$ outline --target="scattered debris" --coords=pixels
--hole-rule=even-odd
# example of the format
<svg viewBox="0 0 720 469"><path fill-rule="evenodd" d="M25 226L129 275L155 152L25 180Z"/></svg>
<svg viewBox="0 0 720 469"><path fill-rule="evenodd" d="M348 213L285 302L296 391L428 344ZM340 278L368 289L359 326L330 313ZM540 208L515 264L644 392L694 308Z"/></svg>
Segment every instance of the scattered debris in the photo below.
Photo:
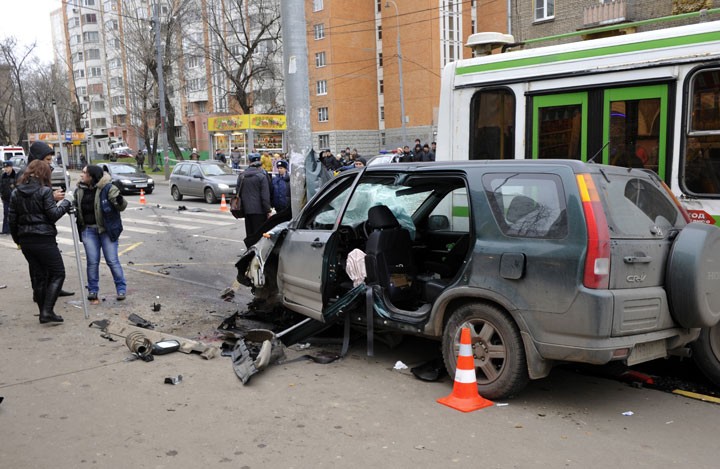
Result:
<svg viewBox="0 0 720 469"><path fill-rule="evenodd" d="M161 304L159 303L153 303L152 306L152 311L157 312L159 312L161 309Z"/></svg>
<svg viewBox="0 0 720 469"><path fill-rule="evenodd" d="M150 355L152 351L153 343L145 336L143 332L137 331L129 333L126 337L126 344L132 353L136 354L139 357L144 359Z"/></svg>
<svg viewBox="0 0 720 469"><path fill-rule="evenodd" d="M2 396L0 396L0 403L2 403L4 399L4 397Z"/></svg>
<svg viewBox="0 0 720 469"><path fill-rule="evenodd" d="M165 385L166 384L176 385L182 382L182 375L178 375L176 376L170 377L166 377L164 381Z"/></svg>
<svg viewBox="0 0 720 469"><path fill-rule="evenodd" d="M234 371L243 384L247 384L252 376L266 368L271 364L280 361L285 355L283 345L273 332L268 330L253 330L248 332L245 339L239 339L232 351L231 356ZM259 347L255 345L247 346L246 340L250 343L262 343Z"/></svg>
<svg viewBox="0 0 720 469"><path fill-rule="evenodd" d="M220 355L220 349L214 345L209 345L199 341L185 338L162 332L144 329L129 325L117 324L109 320L104 320L108 322L102 329L103 332L126 338L132 332L138 331L145 335L151 342L157 342L165 340L177 340L180 344L179 352L188 354L192 352L199 352L204 359L211 359ZM94 324L100 321L95 321Z"/></svg>
<svg viewBox="0 0 720 469"><path fill-rule="evenodd" d="M228 302L232 301L235 296L235 292L233 288L232 287L228 287L222 292L220 296L223 300Z"/></svg>
<svg viewBox="0 0 720 469"><path fill-rule="evenodd" d="M715 397L689 391L681 390L677 389L672 391L672 393L699 400L706 402L710 402L720 404L720 398Z"/></svg>
<svg viewBox="0 0 720 469"><path fill-rule="evenodd" d="M437 381L448 375L442 358L437 358L412 368L411 371L415 377L421 380L431 382Z"/></svg>
<svg viewBox="0 0 720 469"><path fill-rule="evenodd" d="M394 366L393 369L396 370L403 370L408 369L408 366L406 365L401 361L397 361Z"/></svg>
<svg viewBox="0 0 720 469"><path fill-rule="evenodd" d="M182 211L187 210L187 207L183 205L179 205L177 209L178 211Z"/></svg>
<svg viewBox="0 0 720 469"><path fill-rule="evenodd" d="M112 335L103 333L101 336L102 338L106 339L111 342L115 342L117 341Z"/></svg>
<svg viewBox="0 0 720 469"><path fill-rule="evenodd" d="M498 407L502 407L509 406L509 403L496 403L497 408ZM542 414L537 414L540 416L545 416Z"/></svg>
<svg viewBox="0 0 720 469"><path fill-rule="evenodd" d="M142 328L150 329L154 329L154 325L148 321L138 315L134 313L132 313L128 318L129 321L135 325Z"/></svg>
<svg viewBox="0 0 720 469"><path fill-rule="evenodd" d="M4 289L7 288L7 285L0 285L0 289Z"/></svg>
<svg viewBox="0 0 720 469"><path fill-rule="evenodd" d="M623 414L621 415L626 416L630 416L634 415L634 412L632 411L626 411L621 413Z"/></svg>
<svg viewBox="0 0 720 469"><path fill-rule="evenodd" d="M154 343L152 347L152 355L162 355L170 353L177 351L180 347L180 343L176 340L165 340Z"/></svg>

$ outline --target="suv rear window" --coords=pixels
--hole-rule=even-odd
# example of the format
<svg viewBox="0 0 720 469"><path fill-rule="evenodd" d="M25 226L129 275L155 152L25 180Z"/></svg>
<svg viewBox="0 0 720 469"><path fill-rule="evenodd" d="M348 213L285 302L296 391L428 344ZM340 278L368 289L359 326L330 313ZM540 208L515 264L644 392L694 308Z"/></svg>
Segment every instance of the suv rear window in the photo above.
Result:
<svg viewBox="0 0 720 469"><path fill-rule="evenodd" d="M560 239L566 237L568 230L566 213L565 196L561 180L557 175L546 174L503 173L490 173L483 176L483 185L494 216L502 232L508 236L517 237L555 239Z"/></svg>
<svg viewBox="0 0 720 469"><path fill-rule="evenodd" d="M665 237L668 229L681 227L686 224L685 220L677 207L661 187L648 179L634 177L630 175L607 174L607 179L600 175L594 175L596 185L601 193L611 238L634 238Z"/></svg>

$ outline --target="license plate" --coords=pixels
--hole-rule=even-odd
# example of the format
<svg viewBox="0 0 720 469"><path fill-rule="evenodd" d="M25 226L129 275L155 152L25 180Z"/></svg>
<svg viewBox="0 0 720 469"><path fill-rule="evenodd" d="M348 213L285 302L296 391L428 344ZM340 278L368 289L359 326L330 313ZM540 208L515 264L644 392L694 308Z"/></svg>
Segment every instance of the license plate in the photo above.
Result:
<svg viewBox="0 0 720 469"><path fill-rule="evenodd" d="M630 366L659 358L663 358L667 356L666 340L662 339L660 340L638 344L634 347L627 361L628 366Z"/></svg>
<svg viewBox="0 0 720 469"><path fill-rule="evenodd" d="M136 187L139 188L146 188L147 186L148 185L144 183L143 183L136 184Z"/></svg>

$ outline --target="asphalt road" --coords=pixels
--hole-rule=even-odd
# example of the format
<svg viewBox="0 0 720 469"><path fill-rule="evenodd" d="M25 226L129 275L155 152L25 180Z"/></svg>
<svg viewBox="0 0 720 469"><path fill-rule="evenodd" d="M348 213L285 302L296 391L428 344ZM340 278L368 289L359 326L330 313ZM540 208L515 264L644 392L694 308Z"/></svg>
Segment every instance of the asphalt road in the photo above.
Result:
<svg viewBox="0 0 720 469"><path fill-rule="evenodd" d="M131 312L155 323L158 330L219 345L215 329L224 317L244 308L251 294L241 287L232 301L223 301L219 293L233 282L236 257L242 252L243 224L198 199L173 202L162 184L141 206L138 196L128 196L130 206L123 216L125 230L121 238L121 258L129 284L127 301L116 302L108 268L101 266L101 304L89 308L90 319L85 321L79 296L61 299L56 309L67 321L56 327L39 326L31 300L25 260L8 237L0 238L0 295L0 397L0 466L11 468L50 467L157 468L224 467L461 467L522 468L547 467L717 467L718 405L629 384L571 367L555 369L549 378L532 382L520 396L474 413L460 413L434 402L452 391L452 378L434 382L419 381L407 370L393 370L397 360L414 367L437 354L437 344L412 338L393 348L378 342L375 357L366 356L363 336L357 336L347 358L325 365L300 360L272 366L243 387L226 358L207 359L178 353L157 357L153 363L126 361L130 354L123 340L109 341L95 328L87 327L91 320L108 319L125 324ZM70 226L62 219L59 240L68 273L66 287L79 290ZM329 345L288 349L288 359L338 348ZM180 385L163 384L166 377L183 375ZM152 303L163 305L160 311L152 311Z"/></svg>

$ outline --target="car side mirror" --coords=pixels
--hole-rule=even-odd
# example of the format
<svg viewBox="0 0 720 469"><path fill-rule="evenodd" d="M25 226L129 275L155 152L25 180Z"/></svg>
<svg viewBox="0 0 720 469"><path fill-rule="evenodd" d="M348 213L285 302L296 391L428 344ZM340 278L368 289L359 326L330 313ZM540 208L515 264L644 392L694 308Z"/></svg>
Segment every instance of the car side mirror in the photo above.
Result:
<svg viewBox="0 0 720 469"><path fill-rule="evenodd" d="M194 178L202 179L202 175L194 174L193 177Z"/></svg>
<svg viewBox="0 0 720 469"><path fill-rule="evenodd" d="M431 215L428 220L428 230L432 231L436 231L449 229L450 226L448 217L444 215Z"/></svg>

